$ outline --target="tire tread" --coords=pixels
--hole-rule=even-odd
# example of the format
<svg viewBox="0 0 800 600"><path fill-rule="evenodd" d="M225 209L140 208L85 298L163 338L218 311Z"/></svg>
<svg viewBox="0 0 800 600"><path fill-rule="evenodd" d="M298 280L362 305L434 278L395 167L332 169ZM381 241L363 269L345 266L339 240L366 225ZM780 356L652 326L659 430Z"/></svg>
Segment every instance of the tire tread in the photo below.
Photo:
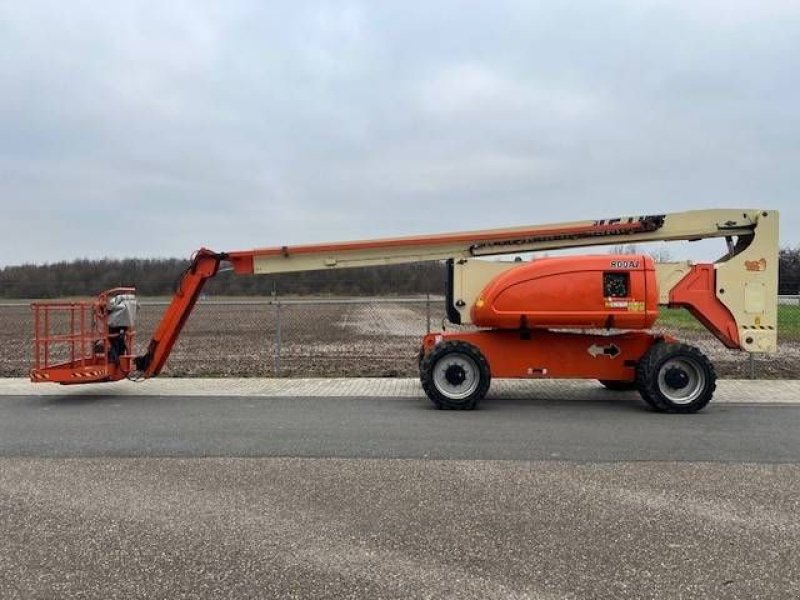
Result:
<svg viewBox="0 0 800 600"><path fill-rule="evenodd" d="M420 379L425 393L437 409L450 410L470 410L474 409L490 388L491 378L489 365L485 357L476 346L462 341L447 341L439 344L424 356L420 362ZM466 398L461 400L455 400L448 398L439 392L433 381L433 371L436 364L442 357L450 353L461 353L467 355L475 361L480 373L480 383L474 392Z"/></svg>
<svg viewBox="0 0 800 600"><path fill-rule="evenodd" d="M647 351L637 365L636 372L636 384L642 398L648 405L661 412L670 413L694 413L704 408L710 401L716 388L716 374L713 364L697 347L682 343L657 342ZM665 360L679 355L689 355L705 372L707 381L706 386L702 393L696 400L689 404L683 405L673 403L660 392L658 385L658 371Z"/></svg>

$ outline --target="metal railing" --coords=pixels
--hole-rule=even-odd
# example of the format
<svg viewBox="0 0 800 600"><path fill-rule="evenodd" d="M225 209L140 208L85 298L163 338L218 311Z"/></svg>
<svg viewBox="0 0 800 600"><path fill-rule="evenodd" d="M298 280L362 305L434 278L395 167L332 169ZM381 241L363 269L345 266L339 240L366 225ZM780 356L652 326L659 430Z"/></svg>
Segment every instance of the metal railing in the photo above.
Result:
<svg viewBox="0 0 800 600"><path fill-rule="evenodd" d="M441 329L445 316L444 298L436 296L412 298L204 298L199 301L168 361L164 376L416 376L417 356L422 336L428 331ZM711 357L721 377L777 377L800 378L800 296L781 296L779 306L779 352L774 355L753 355L727 350L709 333L696 323L676 324L665 319L660 327L676 337L698 346ZM28 302L0 303L0 376L27 376L31 365L32 313ZM167 300L141 299L136 329L138 340L148 340L162 314Z"/></svg>

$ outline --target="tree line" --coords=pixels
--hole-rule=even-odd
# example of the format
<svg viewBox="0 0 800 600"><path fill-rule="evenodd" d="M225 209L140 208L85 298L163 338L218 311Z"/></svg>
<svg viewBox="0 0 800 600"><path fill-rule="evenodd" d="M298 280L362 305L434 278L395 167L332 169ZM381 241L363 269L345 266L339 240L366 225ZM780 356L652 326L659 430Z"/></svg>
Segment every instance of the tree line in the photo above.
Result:
<svg viewBox="0 0 800 600"><path fill-rule="evenodd" d="M92 296L103 290L123 286L135 286L141 296L171 296L180 277L189 264L188 260L168 259L79 260L40 265L9 266L0 269L0 297L8 299L23 299ZM265 276L237 276L231 271L222 271L205 286L204 293L210 296L322 295L392 295L443 294L447 270L443 262L423 262L401 265L368 267L351 269L280 274ZM800 293L800 248L783 248L779 256L779 294L793 295Z"/></svg>
<svg viewBox="0 0 800 600"><path fill-rule="evenodd" d="M172 296L182 274L190 264L188 260L168 258L164 259L123 259L79 260L41 265L10 266L0 269L0 297L23 299L93 296L106 289L133 286L141 296ZM423 262L410 264L256 276L240 276L230 271L222 270L206 283L202 293L208 296L328 295L392 295L443 294L447 268L441 262Z"/></svg>
<svg viewBox="0 0 800 600"><path fill-rule="evenodd" d="M780 250L779 257L779 294L790 295L800 295L800 247L794 249L786 248Z"/></svg>

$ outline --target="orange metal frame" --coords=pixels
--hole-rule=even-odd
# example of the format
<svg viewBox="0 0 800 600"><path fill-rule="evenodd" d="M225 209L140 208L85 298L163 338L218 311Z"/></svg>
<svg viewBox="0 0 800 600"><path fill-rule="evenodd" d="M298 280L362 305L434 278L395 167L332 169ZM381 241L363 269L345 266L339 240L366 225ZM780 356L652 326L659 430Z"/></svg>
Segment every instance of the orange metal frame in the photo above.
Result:
<svg viewBox="0 0 800 600"><path fill-rule="evenodd" d="M206 281L218 272L220 261L227 259L227 255L202 248L195 253L190 266L182 276L175 294L151 339L146 354L136 359L135 368L145 378L153 377L160 373L197 300Z"/></svg>
<svg viewBox="0 0 800 600"><path fill-rule="evenodd" d="M699 264L693 266L689 273L669 292L670 307L684 307L694 316L728 348L737 349L741 346L735 318L729 310L719 299L716 294L716 273L713 264Z"/></svg>
<svg viewBox="0 0 800 600"><path fill-rule="evenodd" d="M34 336L33 343L34 365L29 377L35 382L45 381L66 384L73 384L119 380L127 376L131 369L134 353L135 331L131 329L121 334L108 332L108 299L115 295L135 293L134 288L116 288L102 293L94 301L78 301L36 302L31 304L34 314ZM120 335L124 336L125 353L114 361L110 360L110 351L114 342ZM68 328L64 333L53 333L57 318ZM54 363L52 359L54 355L67 356L69 361Z"/></svg>
<svg viewBox="0 0 800 600"><path fill-rule="evenodd" d="M439 343L451 341L461 341L469 343L478 348L487 360L492 377L505 378L584 378L631 381L635 378L635 364L653 344L661 340L675 341L671 338L640 331L634 331L611 335L601 335L556 331L544 329L533 329L528 331L510 330L484 330L472 332L444 332L427 334L423 340L423 351L426 355Z"/></svg>

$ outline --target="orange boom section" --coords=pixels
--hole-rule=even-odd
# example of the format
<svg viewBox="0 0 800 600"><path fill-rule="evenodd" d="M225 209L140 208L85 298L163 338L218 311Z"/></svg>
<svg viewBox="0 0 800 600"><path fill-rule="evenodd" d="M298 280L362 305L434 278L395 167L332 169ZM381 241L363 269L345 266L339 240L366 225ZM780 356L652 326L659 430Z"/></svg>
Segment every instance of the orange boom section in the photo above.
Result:
<svg viewBox="0 0 800 600"><path fill-rule="evenodd" d="M564 328L602 328L645 329L652 326L658 315L658 290L653 259L644 255L600 255L596 256L573 256L539 259L503 272L487 284L471 311L473 323L479 326L502 329Z"/></svg>

